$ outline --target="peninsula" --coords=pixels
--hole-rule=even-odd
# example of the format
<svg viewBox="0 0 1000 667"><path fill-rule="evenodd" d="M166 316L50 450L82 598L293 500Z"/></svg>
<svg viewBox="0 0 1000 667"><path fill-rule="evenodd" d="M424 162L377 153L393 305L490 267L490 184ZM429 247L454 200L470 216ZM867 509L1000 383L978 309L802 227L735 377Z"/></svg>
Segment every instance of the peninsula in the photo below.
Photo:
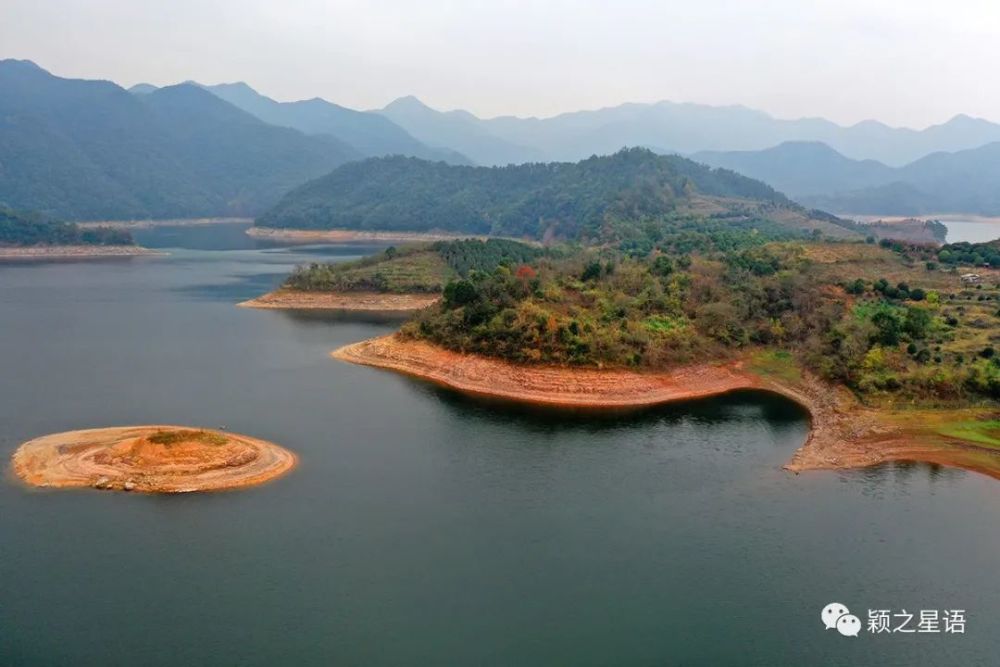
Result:
<svg viewBox="0 0 1000 667"><path fill-rule="evenodd" d="M332 264L316 263L298 268L279 289L237 305L244 307L271 309L312 309L399 312L417 311L438 302L448 281L468 276L473 272L493 271L502 264L519 263L532 260L542 255L543 251L538 247L502 239L464 239L386 248L384 252L355 261Z"/></svg>
<svg viewBox="0 0 1000 667"><path fill-rule="evenodd" d="M33 212L17 211L0 206L0 261L101 258L152 255L157 253L135 245L129 232L107 226L97 226L83 227L74 223L61 222Z"/></svg>
<svg viewBox="0 0 1000 667"><path fill-rule="evenodd" d="M464 267L453 265L441 248L386 252L345 268L318 264L298 270L285 286L340 291L348 285L380 286L373 291L407 292L391 286L418 283L441 299L415 312L394 337L360 343L335 351L336 358L400 371L471 393L549 405L622 409L746 389L775 391L800 403L812 413L813 436L788 465L793 469L866 465L886 460L917 459L977 469L998 476L1000 393L1000 243L938 245L939 225L915 221L921 234L899 233L905 225L868 225L802 207L759 181L676 157L634 148L580 162L484 169L393 158L352 163L293 191L256 223L286 228L421 231L436 229L526 237L544 243L532 253L510 253ZM492 241L457 241L455 248L487 248ZM419 265L433 280L412 281Z"/></svg>
<svg viewBox="0 0 1000 667"><path fill-rule="evenodd" d="M153 425L94 429L66 432L41 437L22 444L13 455L13 470L22 480L33 486L59 488L89 488L157 493L177 493L241 488L261 484L289 472L298 463L295 454L270 442L227 432L178 426Z"/></svg>

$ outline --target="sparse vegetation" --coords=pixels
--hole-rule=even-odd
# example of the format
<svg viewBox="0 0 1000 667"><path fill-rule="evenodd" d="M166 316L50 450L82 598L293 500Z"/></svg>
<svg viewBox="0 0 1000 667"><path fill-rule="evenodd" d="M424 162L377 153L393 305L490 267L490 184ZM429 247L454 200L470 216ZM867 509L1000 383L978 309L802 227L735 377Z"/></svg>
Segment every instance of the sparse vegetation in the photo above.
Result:
<svg viewBox="0 0 1000 667"><path fill-rule="evenodd" d="M491 272L499 266L516 267L539 257L544 253L542 249L517 242L499 239L480 240L469 239L457 241L444 241L400 247L391 247L382 253L351 262L332 264L314 264L298 268L286 281L285 286L296 290L345 292L366 291L397 293L441 293L448 281L477 272Z"/></svg>
<svg viewBox="0 0 1000 667"><path fill-rule="evenodd" d="M170 430L168 431L159 431L149 436L148 439L151 443L169 446L183 442L197 442L202 444L219 446L227 443L228 439L224 436L220 434L203 430Z"/></svg>

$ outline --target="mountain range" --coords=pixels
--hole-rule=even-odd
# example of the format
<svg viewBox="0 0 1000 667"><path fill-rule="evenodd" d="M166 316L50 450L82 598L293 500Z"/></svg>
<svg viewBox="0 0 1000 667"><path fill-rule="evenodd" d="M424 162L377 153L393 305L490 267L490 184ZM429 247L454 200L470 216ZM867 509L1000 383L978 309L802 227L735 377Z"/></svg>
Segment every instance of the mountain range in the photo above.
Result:
<svg viewBox="0 0 1000 667"><path fill-rule="evenodd" d="M788 141L811 141L824 143L847 157L858 160L873 159L892 166L901 166L932 153L961 151L1000 141L1000 125L962 115L923 130L893 128L873 120L845 127L823 119L779 120L765 113L739 106L720 107L669 102L646 104L631 103L602 109L567 113L544 119L507 116L483 120L465 111L438 112L410 96L395 101L379 111L419 139L438 145L454 147L481 165L495 165L531 161L574 161L596 154L610 154L624 146L643 146L662 153L689 154L706 151L763 150Z"/></svg>
<svg viewBox="0 0 1000 667"><path fill-rule="evenodd" d="M594 155L612 155L625 146L645 147L662 154L680 154L763 181L808 206L852 214L917 215L940 212L1000 214L1000 125L964 116L919 131L887 126L870 120L846 128L822 119L781 120L748 108L671 103L629 104L544 118L498 117L484 120L466 111L436 111L413 97L402 97L376 111L357 111L317 98L295 102L278 102L241 83L206 85L189 82L160 88L144 83L127 90L111 82L57 77L28 61L0 60L0 204L69 220L257 215L273 206L286 192L349 161L394 154L466 166L579 161Z"/></svg>
<svg viewBox="0 0 1000 667"><path fill-rule="evenodd" d="M1000 215L1000 141L961 151L933 153L901 167L891 167L873 160L852 160L824 144L815 142L788 142L762 151L702 152L692 155L693 159L713 166L731 169L750 177L760 179L805 204L844 214L897 215L928 215L936 213L955 212L989 215Z"/></svg>
<svg viewBox="0 0 1000 667"><path fill-rule="evenodd" d="M221 99L269 124L296 129L308 135L325 135L333 137L357 150L364 157L391 155L402 155L435 161L440 160L455 164L471 164L470 160L456 151L445 148L439 149L433 148L419 141L384 115L354 110L317 98L292 102L278 102L261 94L243 82L213 85L204 85L193 82L186 82L202 87ZM149 84L139 84L129 89L132 93L149 94L157 89Z"/></svg>

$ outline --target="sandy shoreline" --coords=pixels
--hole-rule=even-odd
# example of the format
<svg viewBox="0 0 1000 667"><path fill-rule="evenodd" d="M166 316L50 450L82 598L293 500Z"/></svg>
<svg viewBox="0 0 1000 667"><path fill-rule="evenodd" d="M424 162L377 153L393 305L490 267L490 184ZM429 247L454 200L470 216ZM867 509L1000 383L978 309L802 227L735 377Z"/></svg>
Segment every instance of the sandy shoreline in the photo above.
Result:
<svg viewBox="0 0 1000 667"><path fill-rule="evenodd" d="M480 235L422 232L337 230L312 230L280 229L254 226L247 230L248 235L255 238L278 241L285 243L299 243L303 244L322 243L381 242L399 242L397 243L443 241L465 239L474 239L487 240L488 236Z"/></svg>
<svg viewBox="0 0 1000 667"><path fill-rule="evenodd" d="M881 221L892 224L912 219L916 219L924 221L957 222L994 223L1000 223L1000 217L996 216L987 216L971 214L951 213L943 213L914 216L891 216L861 215L843 214L847 217L866 222L877 222Z"/></svg>
<svg viewBox="0 0 1000 667"><path fill-rule="evenodd" d="M234 433L169 425L150 425L80 430L54 434L34 439L22 444L13 455L12 466L16 475L28 485L52 488L89 488L156 493L180 493L241 488L258 485L286 474L297 465L298 460L295 454L273 443ZM158 442L157 437L174 436L170 441Z"/></svg>
<svg viewBox="0 0 1000 667"><path fill-rule="evenodd" d="M252 218L226 217L222 218L194 218L146 220L122 220L77 222L77 226L84 228L108 227L118 229L147 229L162 226L194 226L220 224L252 224Z"/></svg>
<svg viewBox="0 0 1000 667"><path fill-rule="evenodd" d="M256 298L239 303L240 307L268 309L313 310L342 310L376 312L408 312L422 309L436 303L441 297L437 294L405 294L362 292L317 292L286 289L279 289Z"/></svg>
<svg viewBox="0 0 1000 667"><path fill-rule="evenodd" d="M916 427L906 428L907 418L892 420L879 412L861 407L847 389L833 387L807 375L794 382L754 374L744 361L686 366L664 373L517 365L490 358L446 350L423 341L405 340L392 335L348 345L332 352L332 356L340 360L392 370L471 394L542 405L598 409L635 408L708 397L746 389L772 391L797 403L809 412L812 424L808 438L783 468L794 471L867 467L890 461L919 461L965 468L1000 478L1000 454L994 449L939 436Z"/></svg>
<svg viewBox="0 0 1000 667"><path fill-rule="evenodd" d="M0 261L40 260L57 259L97 259L121 257L156 256L165 254L139 246L115 246L81 245L59 246L42 246L0 247Z"/></svg>

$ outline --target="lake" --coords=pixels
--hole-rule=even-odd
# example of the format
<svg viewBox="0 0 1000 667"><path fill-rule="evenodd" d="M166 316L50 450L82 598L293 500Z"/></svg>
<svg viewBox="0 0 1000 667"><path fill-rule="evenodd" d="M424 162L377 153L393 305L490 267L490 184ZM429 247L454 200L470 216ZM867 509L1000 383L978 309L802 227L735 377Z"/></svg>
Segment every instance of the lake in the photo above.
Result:
<svg viewBox="0 0 1000 667"><path fill-rule="evenodd" d="M783 398L753 392L617 416L545 411L475 400L395 374L332 360L332 348L390 331L395 323L375 318L249 310L233 305L270 289L298 262L355 258L358 246L281 249L250 240L236 227L140 230L140 243L169 248L170 256L112 261L0 265L0 335L5 351L0 378L0 453L8 459L20 442L47 433L96 426L157 423L217 426L280 443L301 455L301 466L288 476L258 488L204 495L156 496L26 489L8 474L0 488L0 665L645 665L993 665L1000 614L1000 483L975 474L925 465L891 465L868 470L791 475L779 469L808 434L807 415ZM822 628L820 610L836 600L867 622L867 609L966 609L965 634L862 634L853 639Z"/></svg>
<svg viewBox="0 0 1000 667"><path fill-rule="evenodd" d="M975 243L982 243L1000 239L1000 220L996 219L984 219L986 220L968 221L949 220L941 222L947 227L946 243L964 242Z"/></svg>

